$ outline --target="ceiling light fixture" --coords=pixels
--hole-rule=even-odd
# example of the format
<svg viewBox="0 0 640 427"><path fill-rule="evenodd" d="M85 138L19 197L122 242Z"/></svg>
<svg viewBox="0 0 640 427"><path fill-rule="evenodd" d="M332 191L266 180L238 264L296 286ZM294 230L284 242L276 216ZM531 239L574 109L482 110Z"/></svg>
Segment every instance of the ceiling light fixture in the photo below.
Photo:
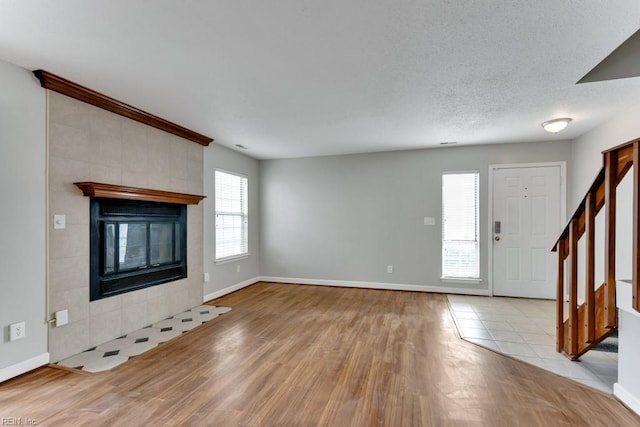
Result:
<svg viewBox="0 0 640 427"><path fill-rule="evenodd" d="M555 134L565 129L572 120L571 118L560 118L558 119L550 120L545 122L541 124L545 131Z"/></svg>

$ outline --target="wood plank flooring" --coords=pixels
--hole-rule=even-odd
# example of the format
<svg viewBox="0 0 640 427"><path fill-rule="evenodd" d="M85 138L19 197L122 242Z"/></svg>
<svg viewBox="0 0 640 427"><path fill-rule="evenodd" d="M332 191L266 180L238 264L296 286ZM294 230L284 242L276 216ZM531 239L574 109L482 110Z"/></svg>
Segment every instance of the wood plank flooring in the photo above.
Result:
<svg viewBox="0 0 640 427"><path fill-rule="evenodd" d="M216 300L214 304L232 307L232 311L111 371L90 376L46 367L0 384L0 417L32 418L40 425L77 426L149 425L240 426L540 426L550 425L611 426L639 426L640 419L614 398L551 373L492 352L459 339L443 295L407 292L259 283Z"/></svg>

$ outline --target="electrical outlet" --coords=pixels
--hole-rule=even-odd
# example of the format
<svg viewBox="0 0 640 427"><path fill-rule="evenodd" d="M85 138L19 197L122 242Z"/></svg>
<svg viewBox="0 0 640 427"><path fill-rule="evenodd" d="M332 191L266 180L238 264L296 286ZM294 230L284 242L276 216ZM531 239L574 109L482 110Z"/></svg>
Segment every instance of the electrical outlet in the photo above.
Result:
<svg viewBox="0 0 640 427"><path fill-rule="evenodd" d="M26 325L24 321L23 321L21 322L20 322L9 325L9 341L13 341L24 338L26 335Z"/></svg>
<svg viewBox="0 0 640 427"><path fill-rule="evenodd" d="M238 274L241 270L241 267L238 263L237 268L237 269Z"/></svg>
<svg viewBox="0 0 640 427"><path fill-rule="evenodd" d="M204 275L204 282L209 282L210 278L210 274L209 272L205 272Z"/></svg>
<svg viewBox="0 0 640 427"><path fill-rule="evenodd" d="M393 267L392 265L388 265L387 268L387 273L393 273Z"/></svg>
<svg viewBox="0 0 640 427"><path fill-rule="evenodd" d="M55 323L56 327L64 326L65 325L69 323L68 316L68 310L65 309L57 312L56 311L54 315L55 317Z"/></svg>

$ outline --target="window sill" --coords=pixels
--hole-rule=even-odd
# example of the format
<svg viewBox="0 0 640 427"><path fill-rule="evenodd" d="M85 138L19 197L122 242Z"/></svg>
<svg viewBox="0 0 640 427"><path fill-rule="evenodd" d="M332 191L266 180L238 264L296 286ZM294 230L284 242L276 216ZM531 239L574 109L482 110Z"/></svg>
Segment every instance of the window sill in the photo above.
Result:
<svg viewBox="0 0 640 427"><path fill-rule="evenodd" d="M444 283L465 283L476 284L480 284L482 283L482 279L478 278L466 278L446 277L441 277L441 282Z"/></svg>
<svg viewBox="0 0 640 427"><path fill-rule="evenodd" d="M248 253L244 253L244 254L237 255L229 257L214 260L214 264L218 265L232 262L242 260L247 258L252 254Z"/></svg>

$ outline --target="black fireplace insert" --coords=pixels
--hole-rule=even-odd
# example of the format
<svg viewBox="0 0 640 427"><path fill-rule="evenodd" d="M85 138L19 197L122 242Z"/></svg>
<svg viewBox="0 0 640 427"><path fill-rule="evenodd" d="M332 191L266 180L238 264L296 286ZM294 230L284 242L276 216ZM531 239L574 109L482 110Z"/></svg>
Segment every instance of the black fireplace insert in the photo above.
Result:
<svg viewBox="0 0 640 427"><path fill-rule="evenodd" d="M157 285L187 277L187 259L186 238L187 234L186 205L165 203L115 199L91 198L90 205L90 219L91 223L90 238L90 300L92 301L135 290Z"/></svg>

